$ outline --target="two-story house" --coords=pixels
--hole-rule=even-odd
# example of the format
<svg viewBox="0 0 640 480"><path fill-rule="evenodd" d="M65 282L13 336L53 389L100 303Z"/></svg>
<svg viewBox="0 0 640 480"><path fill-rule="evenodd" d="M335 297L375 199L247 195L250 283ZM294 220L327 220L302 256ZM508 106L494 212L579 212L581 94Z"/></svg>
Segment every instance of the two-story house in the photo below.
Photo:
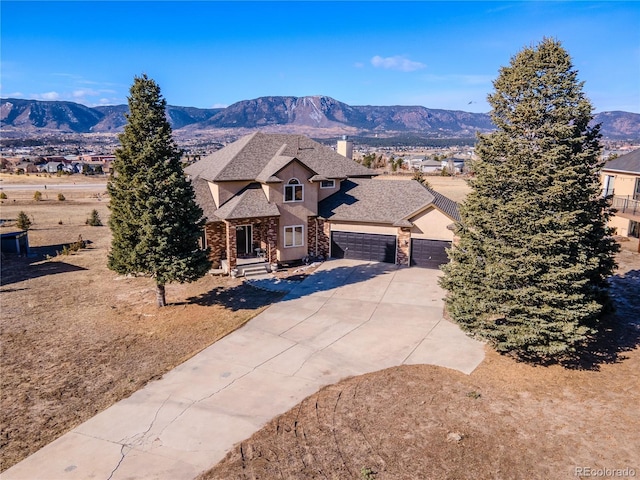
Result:
<svg viewBox="0 0 640 480"><path fill-rule="evenodd" d="M376 180L374 172L330 148L301 135L271 134L256 132L239 140L187 167L185 171L193 183L197 201L206 216L204 240L214 264L228 270L236 267L238 258L260 257L271 263L295 261L306 256L340 257L436 267L447 260L445 250L453 241L452 223L459 218L456 203L412 180Z"/></svg>
<svg viewBox="0 0 640 480"><path fill-rule="evenodd" d="M603 189L603 196L611 196L611 205L616 211L615 215L610 218L609 225L616 228L616 235L640 238L640 148L628 154L616 158L607 162L601 171L601 182Z"/></svg>

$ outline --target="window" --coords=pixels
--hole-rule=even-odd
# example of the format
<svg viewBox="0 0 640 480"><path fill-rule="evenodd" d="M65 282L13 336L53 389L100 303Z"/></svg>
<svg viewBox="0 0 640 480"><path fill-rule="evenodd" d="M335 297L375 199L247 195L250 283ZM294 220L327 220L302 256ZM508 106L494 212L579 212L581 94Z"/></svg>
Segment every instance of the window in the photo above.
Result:
<svg viewBox="0 0 640 480"><path fill-rule="evenodd" d="M321 188L334 188L335 186L335 180L322 180L321 183Z"/></svg>
<svg viewBox="0 0 640 480"><path fill-rule="evenodd" d="M604 180L604 184L603 189L602 196L605 197L613 195L614 189L614 184L615 176L609 175L607 175Z"/></svg>
<svg viewBox="0 0 640 480"><path fill-rule="evenodd" d="M303 186L297 179L293 178L285 185L284 196L284 202L303 202Z"/></svg>
<svg viewBox="0 0 640 480"><path fill-rule="evenodd" d="M284 227L284 247L298 247L304 245L303 236L303 225L297 226L290 226Z"/></svg>

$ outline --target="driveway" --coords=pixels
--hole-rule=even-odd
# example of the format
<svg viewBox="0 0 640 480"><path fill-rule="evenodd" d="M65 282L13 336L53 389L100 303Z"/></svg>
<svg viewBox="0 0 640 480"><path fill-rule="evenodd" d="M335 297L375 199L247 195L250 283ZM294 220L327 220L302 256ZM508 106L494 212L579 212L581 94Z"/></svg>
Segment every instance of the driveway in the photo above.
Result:
<svg viewBox="0 0 640 480"><path fill-rule="evenodd" d="M288 410L322 387L344 378L403 364L433 364L471 373L484 358L483 345L463 334L458 327L442 318L444 292L436 285L439 271L347 260L332 260L325 263L281 301L271 306L239 330L220 340L158 380L94 417L2 474L2 480L15 479L191 479L220 461L234 444L250 436L272 418Z"/></svg>

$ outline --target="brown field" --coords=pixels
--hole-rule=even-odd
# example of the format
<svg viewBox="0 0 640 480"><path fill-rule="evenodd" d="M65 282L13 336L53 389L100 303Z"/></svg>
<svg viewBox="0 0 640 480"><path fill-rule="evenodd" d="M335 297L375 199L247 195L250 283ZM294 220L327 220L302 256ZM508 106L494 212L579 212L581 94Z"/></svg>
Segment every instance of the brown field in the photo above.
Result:
<svg viewBox="0 0 640 480"><path fill-rule="evenodd" d="M466 184L466 180L464 176L449 176L431 175L425 174L425 178L433 189L440 193L457 202L462 202L470 190L469 186ZM398 175L393 174L387 175L380 175L376 178L384 180L404 180L412 178L412 174L406 173L408 174Z"/></svg>
<svg viewBox="0 0 640 480"><path fill-rule="evenodd" d="M109 227L91 227L84 224L93 208L98 210L105 224L109 214L106 202L85 194L85 198L63 201L5 200L0 207L0 219L14 219L21 209L35 220L28 236L35 258L17 258L6 255L2 260L0 299L2 310L0 364L0 470L4 470L117 401L124 398L246 322L278 297L243 285L239 280L208 276L192 284L166 286L168 307L160 309L155 306L154 284L147 278L121 278L106 268L106 257L110 239ZM87 248L68 256L55 254L65 246L76 241L79 235L88 243ZM14 231L13 223L7 222L0 232ZM50 255L52 260L43 260L44 255Z"/></svg>
<svg viewBox="0 0 640 480"><path fill-rule="evenodd" d="M640 476L640 429L637 373L640 366L638 314L640 306L640 258L634 241L623 243L618 274L611 280L618 310L590 358L585 358L581 368L532 367L487 350L487 358L471 376L435 366L399 367L349 379L322 389L233 449L224 461L202 478L350 478L373 479L454 478L574 478L575 467L606 468L633 468ZM89 243L87 248L71 256L56 256L50 260L3 258L0 297L2 308L0 366L0 471L7 468L75 426L159 376L239 326L278 298L243 285L236 279L209 276L192 284L167 286L168 308L157 309L151 280L119 277L105 268L110 236L108 227L86 227L85 220L96 207L105 223L109 213L104 198L74 191L72 200L34 202L30 193L14 202L11 197L0 205L0 219L13 219L22 209L35 219L29 237L34 253L51 255L80 236ZM435 189L453 198L463 198L467 187L459 178L427 177ZM10 221L0 231L13 231Z"/></svg>

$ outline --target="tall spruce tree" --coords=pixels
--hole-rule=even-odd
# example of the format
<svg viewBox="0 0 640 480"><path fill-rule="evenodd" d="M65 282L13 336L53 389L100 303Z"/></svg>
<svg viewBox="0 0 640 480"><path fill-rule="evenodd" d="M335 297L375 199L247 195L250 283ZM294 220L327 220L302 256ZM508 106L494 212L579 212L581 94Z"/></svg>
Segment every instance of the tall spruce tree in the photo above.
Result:
<svg viewBox="0 0 640 480"><path fill-rule="evenodd" d="M472 166L475 176L469 181L472 190L460 208L461 220L455 231L459 239L449 253L451 261L445 268L441 284L447 291L446 304L451 317L466 330L487 340L500 352L511 352L520 357L538 361L555 361L572 354L597 331L601 314L608 303L606 278L616 269L614 255L618 248L606 225L609 214L606 203L599 195L600 146L599 126L590 126L592 106L584 94L569 55L555 39L544 39L535 47L525 48L512 58L509 66L501 69L488 100L492 108L491 117L498 130L478 137L477 151L479 158Z"/></svg>
<svg viewBox="0 0 640 480"><path fill-rule="evenodd" d="M121 146L115 151L114 173L109 180L107 187L111 198L110 203L111 215L109 223L113 236L111 248L108 257L108 268L121 274L143 274L155 279L158 306L166 306L165 285L172 282L190 282L202 277L211 268L206 252L198 247L204 222L202 209L195 203L195 194L191 184L185 177L180 161L181 152L172 138L172 130L165 116L166 101L161 95L159 85L145 75L135 78L128 97L129 111L123 133L119 137Z"/></svg>

